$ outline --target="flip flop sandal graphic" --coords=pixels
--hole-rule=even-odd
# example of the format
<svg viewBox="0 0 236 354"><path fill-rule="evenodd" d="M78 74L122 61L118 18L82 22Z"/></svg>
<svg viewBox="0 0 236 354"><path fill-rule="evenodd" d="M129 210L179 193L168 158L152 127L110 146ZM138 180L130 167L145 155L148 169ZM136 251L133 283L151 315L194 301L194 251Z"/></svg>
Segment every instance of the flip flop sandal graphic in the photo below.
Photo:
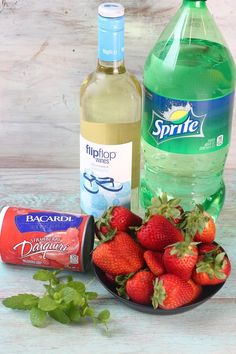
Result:
<svg viewBox="0 0 236 354"><path fill-rule="evenodd" d="M96 178L93 174L89 175L85 172L83 174L83 185L85 189L89 192L93 194L95 194L99 192L99 188L96 182Z"/></svg>
<svg viewBox="0 0 236 354"><path fill-rule="evenodd" d="M122 190L123 186L121 183L117 182L115 182L113 178L109 177L98 177L97 179L96 177L96 182L99 186L108 191L115 192L120 192L118 191Z"/></svg>

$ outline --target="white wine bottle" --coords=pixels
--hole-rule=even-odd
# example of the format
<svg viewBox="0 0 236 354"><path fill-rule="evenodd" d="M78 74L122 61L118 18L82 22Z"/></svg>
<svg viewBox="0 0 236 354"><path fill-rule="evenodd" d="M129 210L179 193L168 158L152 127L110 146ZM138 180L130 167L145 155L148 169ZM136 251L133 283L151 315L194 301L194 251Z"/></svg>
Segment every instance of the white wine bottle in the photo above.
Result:
<svg viewBox="0 0 236 354"><path fill-rule="evenodd" d="M113 205L123 205L136 211L138 203L138 190L140 170L140 128L142 92L138 80L126 70L124 63L124 7L117 3L104 3L99 6L98 13L99 30L98 35L98 62L96 71L90 74L82 83L80 95L80 196L81 208L83 212L99 217L103 214L104 210Z"/></svg>

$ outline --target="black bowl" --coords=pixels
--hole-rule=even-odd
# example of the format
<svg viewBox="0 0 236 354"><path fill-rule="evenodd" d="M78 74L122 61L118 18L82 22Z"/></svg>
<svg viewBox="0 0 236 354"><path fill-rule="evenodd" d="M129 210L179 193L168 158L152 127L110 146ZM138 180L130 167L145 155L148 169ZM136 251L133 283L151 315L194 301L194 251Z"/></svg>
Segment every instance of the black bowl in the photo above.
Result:
<svg viewBox="0 0 236 354"><path fill-rule="evenodd" d="M146 305L138 304L130 300L120 297L117 292L114 284L106 277L104 272L94 264L93 265L94 272L97 278L106 289L110 293L121 302L130 307L136 310L141 312L146 313L157 315L170 315L182 313L191 310L205 302L213 296L224 286L225 282L216 285L208 286L203 286L203 290L201 295L196 302L174 309L173 310L155 309L150 305ZM222 247L220 248L224 251Z"/></svg>

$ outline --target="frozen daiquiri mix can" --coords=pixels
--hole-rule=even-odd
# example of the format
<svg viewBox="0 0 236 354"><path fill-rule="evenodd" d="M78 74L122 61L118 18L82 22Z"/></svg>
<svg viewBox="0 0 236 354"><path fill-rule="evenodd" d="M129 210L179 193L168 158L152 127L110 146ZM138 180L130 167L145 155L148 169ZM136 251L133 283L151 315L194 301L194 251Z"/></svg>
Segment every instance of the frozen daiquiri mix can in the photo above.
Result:
<svg viewBox="0 0 236 354"><path fill-rule="evenodd" d="M94 241L94 219L92 216L69 213L38 210L4 206L0 213L0 253L3 262L15 264L44 267L49 268L68 269L83 272L88 268L90 262Z"/></svg>

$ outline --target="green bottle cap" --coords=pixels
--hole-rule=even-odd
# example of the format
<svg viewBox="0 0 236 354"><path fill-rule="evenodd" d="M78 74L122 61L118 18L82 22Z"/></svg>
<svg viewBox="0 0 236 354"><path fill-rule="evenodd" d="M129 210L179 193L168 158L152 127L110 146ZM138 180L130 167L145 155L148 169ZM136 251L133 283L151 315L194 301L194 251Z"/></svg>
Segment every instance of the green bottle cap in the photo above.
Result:
<svg viewBox="0 0 236 354"><path fill-rule="evenodd" d="M201 2L205 2L208 0L183 0L184 3L193 2L198 2L203 3Z"/></svg>

